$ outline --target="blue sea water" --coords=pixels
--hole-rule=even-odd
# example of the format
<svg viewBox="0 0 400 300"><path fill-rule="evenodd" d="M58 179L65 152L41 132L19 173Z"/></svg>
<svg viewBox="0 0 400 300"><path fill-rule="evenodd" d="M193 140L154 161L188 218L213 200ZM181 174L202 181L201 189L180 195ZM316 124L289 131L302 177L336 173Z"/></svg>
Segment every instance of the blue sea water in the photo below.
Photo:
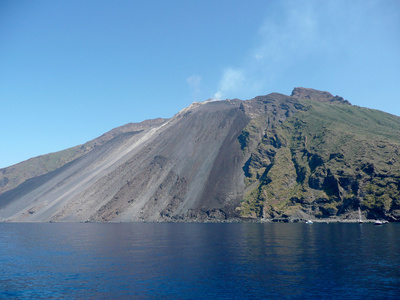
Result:
<svg viewBox="0 0 400 300"><path fill-rule="evenodd" d="M291 223L253 224L198 224L144 223L122 224L47 223L43 224L27 223L0 223L0 299L7 299L328 299L400 299L400 224L386 224L380 227L369 224L310 224Z"/></svg>

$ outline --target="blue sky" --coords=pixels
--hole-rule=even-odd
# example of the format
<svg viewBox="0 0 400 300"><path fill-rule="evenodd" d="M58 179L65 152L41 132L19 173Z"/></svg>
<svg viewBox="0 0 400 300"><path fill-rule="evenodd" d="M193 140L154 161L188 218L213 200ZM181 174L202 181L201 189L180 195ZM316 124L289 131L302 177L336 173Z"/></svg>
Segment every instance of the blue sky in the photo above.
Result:
<svg viewBox="0 0 400 300"><path fill-rule="evenodd" d="M400 1L396 0L272 1L261 0L229 1L218 0L90 1L12 1L2 0L0 4L0 169L35 156L68 148L88 141L115 127L131 122L160 117L168 118L195 101L204 101L210 98L234 98L247 99L277 91L289 95L294 87L302 86L328 91L349 100L352 104L381 110L400 116Z"/></svg>

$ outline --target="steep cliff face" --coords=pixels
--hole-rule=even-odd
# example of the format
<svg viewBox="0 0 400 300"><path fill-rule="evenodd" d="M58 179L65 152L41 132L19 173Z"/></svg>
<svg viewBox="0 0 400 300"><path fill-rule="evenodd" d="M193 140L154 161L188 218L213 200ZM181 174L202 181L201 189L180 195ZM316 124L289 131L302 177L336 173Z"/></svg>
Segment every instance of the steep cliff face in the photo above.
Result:
<svg viewBox="0 0 400 300"><path fill-rule="evenodd" d="M305 107L275 129L268 128L247 162L245 168L247 193L241 208L242 215L254 218L288 218L297 219L314 217L321 218L333 217L354 218L359 206L366 218L383 218L394 221L400 218L400 198L399 194L400 180L400 118L382 112L351 106L347 101L324 92L319 97L318 92L313 90L308 94L308 89L301 90L295 89L292 95L297 98Z"/></svg>
<svg viewBox="0 0 400 300"><path fill-rule="evenodd" d="M349 219L360 206L365 216L400 220L400 143L400 118L377 111L355 107L341 97L310 89L295 88L291 96L273 93L246 101L232 100L195 103L168 120L160 119L120 127L76 149L58 153L56 161L53 156L44 156L1 170L0 219L6 221L32 221L36 222L87 221L99 222L124 221L221 221L236 219L285 218L289 219L339 217ZM52 161L52 167L36 168L37 162L45 160ZM30 171L28 175L17 168Z"/></svg>

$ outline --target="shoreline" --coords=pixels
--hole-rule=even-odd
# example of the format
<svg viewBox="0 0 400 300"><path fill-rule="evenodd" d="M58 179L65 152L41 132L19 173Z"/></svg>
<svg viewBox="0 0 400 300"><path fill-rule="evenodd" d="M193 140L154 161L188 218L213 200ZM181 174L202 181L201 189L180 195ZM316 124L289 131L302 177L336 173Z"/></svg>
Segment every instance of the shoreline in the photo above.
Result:
<svg viewBox="0 0 400 300"><path fill-rule="evenodd" d="M120 222L114 221L107 222L85 221L66 222L64 221L57 222L51 221L40 222L36 222L28 221L30 222L18 221L19 222L4 220L0 220L0 223L37 223L35 224L44 223L51 223L55 224L60 223L85 223L91 224L96 223L100 224L137 223L201 223L205 224L214 223L219 223L223 224L230 223L259 223L263 224L270 223L308 223L306 222L315 223L325 223L327 224L332 223L374 224L381 221L381 224L396 223L399 222L393 221L391 222L387 220L381 219L363 219L361 223L359 221L359 219L343 219L337 218L317 219L313 218L307 219L274 218L266 219L252 219L230 218L227 219L220 219L198 220L194 219L182 220L168 220L144 221Z"/></svg>
<svg viewBox="0 0 400 300"><path fill-rule="evenodd" d="M382 224L392 223L397 223L395 222L390 222L386 220L372 219L365 219L360 222L358 219L341 219L337 218L321 219L312 219L314 218L306 219L289 219L281 218L279 219L261 219L261 223L305 223L308 221L312 221L312 223L356 223L358 224L373 223L373 224L381 220Z"/></svg>

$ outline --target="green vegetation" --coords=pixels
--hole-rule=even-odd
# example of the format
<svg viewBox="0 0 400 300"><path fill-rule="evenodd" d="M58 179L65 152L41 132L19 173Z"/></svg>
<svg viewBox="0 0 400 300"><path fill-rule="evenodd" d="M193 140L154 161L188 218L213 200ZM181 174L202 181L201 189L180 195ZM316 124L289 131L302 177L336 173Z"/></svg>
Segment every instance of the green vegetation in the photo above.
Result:
<svg viewBox="0 0 400 300"><path fill-rule="evenodd" d="M241 147L241 149L245 152L254 147L256 142L262 135L263 130L267 125L267 119L262 116L259 117L254 119L250 121L248 125L242 130L242 134L238 137Z"/></svg>
<svg viewBox="0 0 400 300"><path fill-rule="evenodd" d="M249 160L244 168L246 177L247 192L241 208L242 216L257 218L263 216L268 217L291 217L300 211L318 217L342 216L353 212L359 207L371 217L381 217L390 219L393 211L400 209L400 118L383 112L344 104L331 104L308 100L300 100L309 109L300 110L282 124L275 127L268 125L264 135L254 147ZM256 142L257 124L264 123L259 119L246 128L246 146ZM268 115L262 117L267 120Z"/></svg>

